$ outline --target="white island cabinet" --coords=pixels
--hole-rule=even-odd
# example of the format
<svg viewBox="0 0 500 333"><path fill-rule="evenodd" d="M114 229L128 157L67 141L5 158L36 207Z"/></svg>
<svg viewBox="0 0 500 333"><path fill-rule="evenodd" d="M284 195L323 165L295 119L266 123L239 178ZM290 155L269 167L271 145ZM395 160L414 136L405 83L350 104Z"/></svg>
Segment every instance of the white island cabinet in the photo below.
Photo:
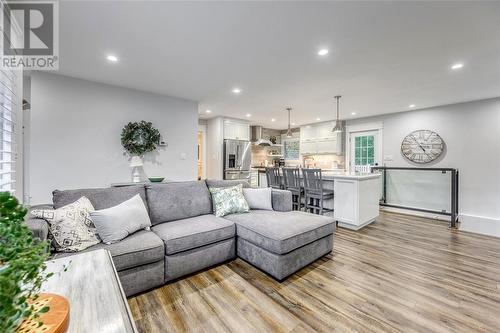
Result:
<svg viewBox="0 0 500 333"><path fill-rule="evenodd" d="M334 198L333 202L334 208L334 217L340 227L357 230L374 221L379 215L380 180L379 179L380 175L376 174L370 174L368 175L337 175L333 176Z"/></svg>

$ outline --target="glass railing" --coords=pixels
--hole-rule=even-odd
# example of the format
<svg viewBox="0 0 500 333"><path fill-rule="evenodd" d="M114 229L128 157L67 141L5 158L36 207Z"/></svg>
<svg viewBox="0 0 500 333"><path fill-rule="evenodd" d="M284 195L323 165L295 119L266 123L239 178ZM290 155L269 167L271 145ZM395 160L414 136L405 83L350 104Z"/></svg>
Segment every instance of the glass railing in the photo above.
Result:
<svg viewBox="0 0 500 333"><path fill-rule="evenodd" d="M427 168L405 167L372 167L372 172L381 173L380 184L381 188L380 197L380 205L384 206L445 215L450 216L451 227L455 227L458 217L458 170L450 168Z"/></svg>

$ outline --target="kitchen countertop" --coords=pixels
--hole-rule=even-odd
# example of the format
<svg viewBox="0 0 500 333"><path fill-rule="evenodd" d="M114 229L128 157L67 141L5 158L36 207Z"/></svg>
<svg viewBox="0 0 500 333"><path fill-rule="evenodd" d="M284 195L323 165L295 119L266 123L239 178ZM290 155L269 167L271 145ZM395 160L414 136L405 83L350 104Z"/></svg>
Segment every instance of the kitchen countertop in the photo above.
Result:
<svg viewBox="0 0 500 333"><path fill-rule="evenodd" d="M342 170L336 171L329 170L327 171L322 171L322 174L323 180L329 181L327 180L342 179L361 180L365 180L379 178L381 174L355 174L343 172ZM265 167L252 167L252 169L256 169L260 172L264 173L265 171Z"/></svg>

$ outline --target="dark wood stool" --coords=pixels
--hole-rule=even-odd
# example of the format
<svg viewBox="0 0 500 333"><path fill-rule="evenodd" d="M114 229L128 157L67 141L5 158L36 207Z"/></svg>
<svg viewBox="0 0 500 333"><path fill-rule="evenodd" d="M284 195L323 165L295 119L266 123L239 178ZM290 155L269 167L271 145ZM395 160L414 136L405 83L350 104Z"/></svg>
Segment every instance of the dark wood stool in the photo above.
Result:
<svg viewBox="0 0 500 333"><path fill-rule="evenodd" d="M283 168L284 189L289 190L292 194L292 210L301 210L304 205L302 202L302 199L304 194L304 190L301 184L300 173L299 168Z"/></svg>
<svg viewBox="0 0 500 333"><path fill-rule="evenodd" d="M281 177L279 168L275 167L266 167L266 176L268 188L269 187L277 189L282 189Z"/></svg>
<svg viewBox="0 0 500 333"><path fill-rule="evenodd" d="M325 212L330 212L334 210L332 209L324 208L324 200L331 199L335 196L333 190L327 190L323 189L323 185L321 169L302 169L304 183L305 205L306 211L310 211L311 213L315 213L321 215Z"/></svg>

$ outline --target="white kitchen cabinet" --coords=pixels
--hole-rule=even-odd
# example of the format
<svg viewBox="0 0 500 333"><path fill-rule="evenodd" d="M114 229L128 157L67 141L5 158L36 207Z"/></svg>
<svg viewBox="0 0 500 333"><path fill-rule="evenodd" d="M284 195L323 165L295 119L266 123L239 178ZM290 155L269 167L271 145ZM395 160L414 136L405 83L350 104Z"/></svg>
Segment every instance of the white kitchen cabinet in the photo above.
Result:
<svg viewBox="0 0 500 333"><path fill-rule="evenodd" d="M330 153L334 153L338 151L337 143L337 139L322 139L315 142L316 149L316 153L321 154Z"/></svg>
<svg viewBox="0 0 500 333"><path fill-rule="evenodd" d="M261 187L268 187L267 184L267 180L266 173L264 172L259 172L259 181L258 186Z"/></svg>
<svg viewBox="0 0 500 333"><path fill-rule="evenodd" d="M333 133L332 130L334 126L334 122L328 122L324 123L309 125L301 127L300 146L300 154L319 154L340 153L342 152L341 137L341 133Z"/></svg>
<svg viewBox="0 0 500 333"><path fill-rule="evenodd" d="M317 140L321 140L336 139L337 135L337 133L333 133L332 130L334 127L335 123L333 122L328 122L326 123L322 123L319 125L315 126L316 138Z"/></svg>
<svg viewBox="0 0 500 333"><path fill-rule="evenodd" d="M250 173L250 183L251 187L258 187L259 185L259 171L255 169L252 169Z"/></svg>
<svg viewBox="0 0 500 333"><path fill-rule="evenodd" d="M338 226L357 230L374 221L379 215L379 208L380 186L379 174L371 174L367 175L343 175L333 176L334 180L334 219L338 222Z"/></svg>
<svg viewBox="0 0 500 333"><path fill-rule="evenodd" d="M316 139L316 128L312 125L307 125L305 126L301 126L300 129L300 140L303 141L312 141Z"/></svg>
<svg viewBox="0 0 500 333"><path fill-rule="evenodd" d="M224 139L243 140L250 141L250 127L248 123L241 122L232 120L224 120Z"/></svg>

